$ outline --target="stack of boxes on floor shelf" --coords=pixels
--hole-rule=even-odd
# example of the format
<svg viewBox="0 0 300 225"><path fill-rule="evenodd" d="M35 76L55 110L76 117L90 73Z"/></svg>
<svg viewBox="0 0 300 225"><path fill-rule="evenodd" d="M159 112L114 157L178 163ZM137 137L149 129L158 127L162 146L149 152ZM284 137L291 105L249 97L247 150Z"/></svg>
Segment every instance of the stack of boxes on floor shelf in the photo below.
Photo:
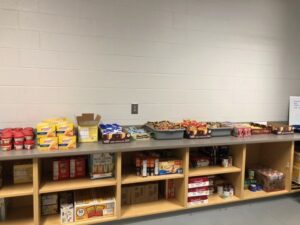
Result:
<svg viewBox="0 0 300 225"><path fill-rule="evenodd" d="M67 192L48 194L42 196L42 216L60 213L61 224L82 221L96 217L115 216L115 204L114 191L108 188L102 190L92 189L83 190L71 192Z"/></svg>
<svg viewBox="0 0 300 225"><path fill-rule="evenodd" d="M195 177L189 178L188 187L188 205L190 206L202 204L208 204L209 202L209 196L211 196L216 194L220 197L226 199L234 196L234 187L230 184L223 178L220 176L204 176L202 177Z"/></svg>
<svg viewBox="0 0 300 225"><path fill-rule="evenodd" d="M182 164L182 160L175 159L173 152L169 151L166 151L162 152L144 152L136 153L134 162L135 164L136 175L139 176L145 177L150 176L155 176L171 174L182 174L183 172Z"/></svg>
<svg viewBox="0 0 300 225"><path fill-rule="evenodd" d="M60 213L61 223L67 223L80 221L89 219L94 217L111 216L115 215L115 207L114 188L102 188L100 189L89 189L71 192L67 192L47 194L42 196L42 215L50 215ZM88 160L89 175L90 179L109 178L114 176L115 162L115 158L113 153L101 153L97 154L94 154L87 157L74 157L57 159L52 162L53 170L53 180L66 180L75 178L86 177L86 161Z"/></svg>
<svg viewBox="0 0 300 225"><path fill-rule="evenodd" d="M264 166L259 165L255 166L254 166L247 170L247 176L245 180L245 186L244 184L245 189L248 189L253 192L260 191L264 190L262 191L270 192L284 190L285 188L285 177L283 173L279 171L278 171Z"/></svg>
<svg viewBox="0 0 300 225"><path fill-rule="evenodd" d="M77 146L76 142L77 140L76 136L74 133L74 123L71 121L65 118L53 118L55 119L50 119L42 121L41 123L37 124L36 133L37 131L37 137L38 149L41 150L68 150L75 149Z"/></svg>
<svg viewBox="0 0 300 225"><path fill-rule="evenodd" d="M12 183L15 184L23 184L32 183L33 181L33 166L31 162L29 161L18 161L13 164L13 170ZM7 202L5 198L1 198L0 201L0 221L2 221L6 219L7 207ZM3 165L0 165L0 189L2 188L3 184L3 176L2 172L3 168Z"/></svg>

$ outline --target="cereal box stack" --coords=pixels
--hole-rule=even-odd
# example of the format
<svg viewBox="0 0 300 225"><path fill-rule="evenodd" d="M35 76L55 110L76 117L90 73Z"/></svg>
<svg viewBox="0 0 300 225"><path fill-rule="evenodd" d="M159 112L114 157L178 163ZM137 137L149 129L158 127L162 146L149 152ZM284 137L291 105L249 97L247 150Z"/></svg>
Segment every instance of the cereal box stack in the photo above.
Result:
<svg viewBox="0 0 300 225"><path fill-rule="evenodd" d="M45 120L38 124L37 125L37 131L38 149L41 150L69 150L77 148L76 143L76 137L74 134L74 124L71 120L64 118L52 118L54 119L49 119Z"/></svg>

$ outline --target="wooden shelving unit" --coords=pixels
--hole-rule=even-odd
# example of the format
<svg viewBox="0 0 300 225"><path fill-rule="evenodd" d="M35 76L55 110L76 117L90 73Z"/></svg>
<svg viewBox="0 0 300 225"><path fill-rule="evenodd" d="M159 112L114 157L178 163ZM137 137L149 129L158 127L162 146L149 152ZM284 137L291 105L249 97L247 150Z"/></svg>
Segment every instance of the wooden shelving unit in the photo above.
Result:
<svg viewBox="0 0 300 225"><path fill-rule="evenodd" d="M209 166L211 167L195 168L191 168L189 171L189 176L192 177L199 176L216 175L220 174L235 173L241 172L241 169L237 167L234 166L225 168L220 166Z"/></svg>
<svg viewBox="0 0 300 225"><path fill-rule="evenodd" d="M185 208L176 200L160 200L158 201L150 202L137 204L122 206L121 217L122 218L129 218L142 216L147 215L153 215L153 214L177 211Z"/></svg>
<svg viewBox="0 0 300 225"><path fill-rule="evenodd" d="M4 198L17 197L24 196L33 195L33 184L31 183L27 184L18 184L4 185L0 190L0 198Z"/></svg>
<svg viewBox="0 0 300 225"><path fill-rule="evenodd" d="M294 144L295 141L300 141L300 135L282 136L266 135L241 139L232 137L213 138L206 140L177 140L157 141L153 140L142 142L135 142L127 144L113 145L104 145L99 143L81 144L77 150L60 152L42 152L37 150L22 152L0 152L0 161L4 161L13 162L14 160L31 159L33 163L33 184L11 185L5 184L0 191L0 198L15 199L14 202L25 202L19 198L29 198L31 206L16 208L8 208L8 213L7 220L0 222L0 225L60 225L60 215L46 216L41 216L40 210L40 198L42 194L56 192L86 189L93 188L111 187L115 189L116 207L116 215L112 217L96 218L84 221L71 223L75 225L96 224L124 219L177 211L216 205L226 204L248 200L271 197L293 193L300 192L300 190L292 190L291 181L293 164ZM115 178L92 180L86 178L54 182L46 179L43 175L42 170L42 161L49 158L92 154L98 152L116 152ZM176 174L160 176L138 177L128 168L126 163L132 162L130 158L134 151L166 150L166 149L172 149L178 159L182 159L183 163L183 174ZM188 184L189 177L215 175L221 175L235 187L235 196L224 199L216 195L210 196L208 204L189 206L187 202ZM157 201L128 205L121 205L121 192L124 185L158 181L162 181L174 178L176 187L176 194L174 199L169 200L161 199ZM283 172L285 176L285 190L281 191L268 193L263 191L257 192L251 192L244 189L244 181L247 168L251 165L256 163L260 163ZM194 169L189 166L190 153L195 148L209 146L217 146L221 145L230 145L230 153L234 159L234 166L226 168L216 166Z"/></svg>
<svg viewBox="0 0 300 225"><path fill-rule="evenodd" d="M116 185L117 181L113 178L103 179L92 180L88 178L81 178L79 179L68 180L58 181L43 181L40 186L39 193L42 194L54 192L58 192L65 191L75 190L91 188L103 187Z"/></svg>
<svg viewBox="0 0 300 225"><path fill-rule="evenodd" d="M139 183L148 182L164 180L171 179L177 179L184 178L184 174L172 174L168 175L152 176L143 177L137 176L133 174L128 174L130 175L123 175L122 178L122 184L128 184Z"/></svg>

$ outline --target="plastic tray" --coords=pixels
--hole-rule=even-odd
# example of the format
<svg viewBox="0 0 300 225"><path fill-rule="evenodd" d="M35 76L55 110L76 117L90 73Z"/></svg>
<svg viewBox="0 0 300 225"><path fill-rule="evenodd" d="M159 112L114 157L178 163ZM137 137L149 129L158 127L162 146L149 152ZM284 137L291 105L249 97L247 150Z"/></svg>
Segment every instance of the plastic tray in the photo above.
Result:
<svg viewBox="0 0 300 225"><path fill-rule="evenodd" d="M210 128L211 132L211 136L214 137L220 137L227 136L231 136L232 130L232 128L230 127L222 127L220 128Z"/></svg>
<svg viewBox="0 0 300 225"><path fill-rule="evenodd" d="M184 133L185 129L181 129L167 130L163 130L165 131L158 130L151 126L147 125L145 125L145 126L148 131L152 133L153 137L154 138L158 140L166 140L179 139L183 139L184 135Z"/></svg>

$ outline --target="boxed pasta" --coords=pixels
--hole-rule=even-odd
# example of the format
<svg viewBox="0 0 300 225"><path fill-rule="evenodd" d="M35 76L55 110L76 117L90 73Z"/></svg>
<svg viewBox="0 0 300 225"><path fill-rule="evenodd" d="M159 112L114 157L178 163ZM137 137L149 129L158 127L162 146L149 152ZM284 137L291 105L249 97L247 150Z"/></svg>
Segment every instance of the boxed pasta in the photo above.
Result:
<svg viewBox="0 0 300 225"><path fill-rule="evenodd" d="M38 149L41 150L56 150L60 149L58 147L58 138L56 137L43 137L39 139Z"/></svg>
<svg viewBox="0 0 300 225"><path fill-rule="evenodd" d="M56 132L58 137L63 136L67 136L71 137L74 136L74 123L70 121L63 121L56 124Z"/></svg>
<svg viewBox="0 0 300 225"><path fill-rule="evenodd" d="M38 139L48 137L55 137L56 135L56 131L55 124L48 122L42 122L38 124L37 125L36 129L37 135L37 137Z"/></svg>
<svg viewBox="0 0 300 225"><path fill-rule="evenodd" d="M87 189L85 190L75 191L74 194L74 208L75 218L75 222L79 221L86 220L95 216L96 211L95 210L95 203L93 194L93 190L89 189Z"/></svg>
<svg viewBox="0 0 300 225"><path fill-rule="evenodd" d="M91 179L97 179L101 178L114 177L115 161L114 153L99 153L97 154L93 154L89 156L89 171Z"/></svg>
<svg viewBox="0 0 300 225"><path fill-rule="evenodd" d="M29 183L31 183L33 180L33 168L32 164L21 164L17 165L14 165L13 168L13 178L14 184Z"/></svg>
<svg viewBox="0 0 300 225"><path fill-rule="evenodd" d="M76 141L77 140L76 136L59 136L58 139L58 144L59 150L69 150L76 149L77 146Z"/></svg>

